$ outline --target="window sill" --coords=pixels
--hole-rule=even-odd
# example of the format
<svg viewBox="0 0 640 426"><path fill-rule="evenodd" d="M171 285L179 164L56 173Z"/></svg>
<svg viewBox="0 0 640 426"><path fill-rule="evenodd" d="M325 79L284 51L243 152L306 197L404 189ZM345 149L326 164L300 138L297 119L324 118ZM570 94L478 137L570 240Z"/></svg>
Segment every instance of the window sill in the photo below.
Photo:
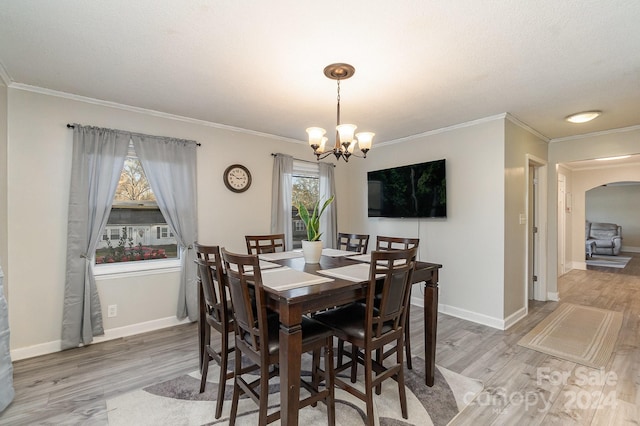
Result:
<svg viewBox="0 0 640 426"><path fill-rule="evenodd" d="M158 274L176 272L180 272L180 259L172 259L170 260L156 260L142 261L126 262L107 264L94 265L94 274L97 279L106 279Z"/></svg>

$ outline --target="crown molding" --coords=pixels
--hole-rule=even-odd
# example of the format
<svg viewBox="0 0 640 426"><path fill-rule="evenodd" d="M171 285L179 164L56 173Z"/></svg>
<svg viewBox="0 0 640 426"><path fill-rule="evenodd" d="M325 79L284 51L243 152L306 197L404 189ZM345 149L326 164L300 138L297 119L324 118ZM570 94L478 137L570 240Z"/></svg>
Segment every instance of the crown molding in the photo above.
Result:
<svg viewBox="0 0 640 426"><path fill-rule="evenodd" d="M453 130L474 126L479 124L507 118L508 113L502 113L500 114L479 119L444 127L405 137L383 142L376 143L376 146L384 146L407 142L412 140L443 133L449 132Z"/></svg>
<svg viewBox="0 0 640 426"><path fill-rule="evenodd" d="M632 126L607 130L584 134L553 139L550 140L550 143L555 143L573 140L577 140L582 139L595 137L605 135L627 132L631 131L640 130L640 124Z"/></svg>
<svg viewBox="0 0 640 426"><path fill-rule="evenodd" d="M192 118L128 105L68 93L20 83L10 83L8 87L15 89L82 102L146 115L156 117L209 127L241 133L266 138L297 144L304 143L304 141L242 128Z"/></svg>
<svg viewBox="0 0 640 426"><path fill-rule="evenodd" d="M545 142L550 143L550 138L540 133L516 117L509 113L506 113L506 119L525 130L541 139Z"/></svg>

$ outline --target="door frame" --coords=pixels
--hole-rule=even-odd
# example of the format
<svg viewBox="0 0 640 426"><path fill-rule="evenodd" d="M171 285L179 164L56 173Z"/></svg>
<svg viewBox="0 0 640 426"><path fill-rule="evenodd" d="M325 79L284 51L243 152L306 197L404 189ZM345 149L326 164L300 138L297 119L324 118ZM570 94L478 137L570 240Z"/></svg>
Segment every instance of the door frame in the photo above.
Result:
<svg viewBox="0 0 640 426"><path fill-rule="evenodd" d="M547 301L547 260L546 256L547 250L547 234L548 230L547 223L547 186L548 166L547 161L527 153L526 155L525 179L527 183L525 205L527 216L531 215L530 208L534 209L533 218L527 217L527 227L525 247L526 254L524 283L525 293L524 307L528 307L529 295L529 283L532 276L537 275L537 285L534 285L533 300ZM535 240L533 245L530 244L532 232L530 232L532 226L538 226L538 232L534 235ZM536 189L531 195L531 182L537 178ZM530 197L534 197L533 206L530 206ZM533 260L534 270L530 270L531 260ZM529 172L533 167L534 173ZM534 247L533 251L529 247Z"/></svg>

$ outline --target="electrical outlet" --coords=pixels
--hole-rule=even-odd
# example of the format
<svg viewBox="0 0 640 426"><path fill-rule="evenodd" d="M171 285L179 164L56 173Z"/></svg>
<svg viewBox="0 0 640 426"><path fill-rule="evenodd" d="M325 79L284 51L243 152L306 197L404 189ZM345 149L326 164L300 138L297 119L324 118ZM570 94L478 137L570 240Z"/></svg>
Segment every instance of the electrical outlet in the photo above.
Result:
<svg viewBox="0 0 640 426"><path fill-rule="evenodd" d="M108 305L108 309L107 316L110 317L116 317L117 315L117 305L113 304L115 305Z"/></svg>

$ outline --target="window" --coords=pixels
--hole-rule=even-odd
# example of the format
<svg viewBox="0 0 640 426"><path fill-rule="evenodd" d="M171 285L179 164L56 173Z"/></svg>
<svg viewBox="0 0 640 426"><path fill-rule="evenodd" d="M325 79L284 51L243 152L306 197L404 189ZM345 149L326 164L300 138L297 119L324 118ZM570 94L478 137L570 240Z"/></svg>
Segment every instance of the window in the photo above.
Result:
<svg viewBox="0 0 640 426"><path fill-rule="evenodd" d="M300 248L302 245L301 241L306 238L306 230L302 221L298 215L298 211L296 207L298 202L302 202L311 211L319 196L319 168L317 164L313 163L294 160L293 164L292 187L292 200L293 204L292 211L293 248Z"/></svg>
<svg viewBox="0 0 640 426"><path fill-rule="evenodd" d="M177 242L158 206L140 163L131 144L129 148L129 154L126 158L106 228L96 250L96 264L154 260L161 259L178 259Z"/></svg>

